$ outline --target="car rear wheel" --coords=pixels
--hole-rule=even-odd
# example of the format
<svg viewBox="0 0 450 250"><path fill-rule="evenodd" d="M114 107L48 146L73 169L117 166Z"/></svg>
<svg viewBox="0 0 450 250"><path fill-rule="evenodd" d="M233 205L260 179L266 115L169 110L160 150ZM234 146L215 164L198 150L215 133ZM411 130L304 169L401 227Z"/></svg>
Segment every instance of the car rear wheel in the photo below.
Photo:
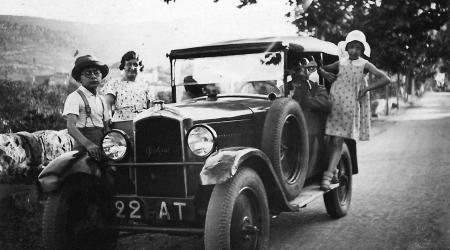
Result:
<svg viewBox="0 0 450 250"><path fill-rule="evenodd" d="M61 189L49 195L46 202L43 215L42 228L42 236L44 245L46 249L115 249L117 232L100 230L100 228L106 226L112 221L113 217L112 210L108 208L108 201L91 179L82 177L64 184Z"/></svg>
<svg viewBox="0 0 450 250"><path fill-rule="evenodd" d="M268 249L269 237L269 212L267 199L264 186L258 175L253 169L247 168L241 168L233 178L226 182L215 186L210 199L206 216L204 240L206 250L225 249Z"/></svg>
<svg viewBox="0 0 450 250"><path fill-rule="evenodd" d="M262 149L271 160L274 168L281 181L284 192L289 200L294 199L300 192L305 180L307 172L309 152L308 135L306 123L303 113L298 103L294 100L287 98L282 98L274 101L266 115L262 138Z"/></svg>
<svg viewBox="0 0 450 250"><path fill-rule="evenodd" d="M352 170L351 157L348 148L344 142L342 152L340 160L337 167L338 173L339 187L328 192L324 194L324 200L327 212L333 218L341 218L347 214L350 206L351 201L352 187Z"/></svg>

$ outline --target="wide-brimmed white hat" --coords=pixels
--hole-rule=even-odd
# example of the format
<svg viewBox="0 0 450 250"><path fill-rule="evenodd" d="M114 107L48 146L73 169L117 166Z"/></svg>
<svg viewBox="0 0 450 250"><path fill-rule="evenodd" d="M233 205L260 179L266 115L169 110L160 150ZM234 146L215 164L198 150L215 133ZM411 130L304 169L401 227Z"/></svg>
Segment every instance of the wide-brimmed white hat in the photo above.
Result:
<svg viewBox="0 0 450 250"><path fill-rule="evenodd" d="M345 50L347 50L347 45L348 43L353 41L357 41L362 43L364 47L364 52L362 53L368 57L370 57L371 50L369 45L366 41L366 37L365 37L364 33L358 30L354 30L350 32L347 35L343 45L344 45Z"/></svg>

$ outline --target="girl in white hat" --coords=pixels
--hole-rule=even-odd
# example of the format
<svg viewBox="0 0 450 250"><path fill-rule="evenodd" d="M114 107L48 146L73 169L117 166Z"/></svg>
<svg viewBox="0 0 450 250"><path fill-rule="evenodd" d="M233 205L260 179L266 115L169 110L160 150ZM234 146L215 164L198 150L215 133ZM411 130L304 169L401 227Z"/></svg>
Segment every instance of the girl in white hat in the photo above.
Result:
<svg viewBox="0 0 450 250"><path fill-rule="evenodd" d="M332 112L328 115L325 133L330 136L329 156L328 169L324 173L323 179L321 185L322 190L328 190L336 170L337 165L341 156L344 140L344 138L364 140L369 140L370 110L362 113L360 109L360 102L368 102L368 91L385 86L390 83L389 77L368 61L360 57L364 54L370 56L370 48L362 31L354 30L348 34L343 44L344 48L348 55L333 63L319 68L319 74L321 74L330 82L334 81L331 86L330 93L332 104ZM376 80L368 86L365 75L368 71L375 76ZM326 71L336 71L339 70L337 77Z"/></svg>

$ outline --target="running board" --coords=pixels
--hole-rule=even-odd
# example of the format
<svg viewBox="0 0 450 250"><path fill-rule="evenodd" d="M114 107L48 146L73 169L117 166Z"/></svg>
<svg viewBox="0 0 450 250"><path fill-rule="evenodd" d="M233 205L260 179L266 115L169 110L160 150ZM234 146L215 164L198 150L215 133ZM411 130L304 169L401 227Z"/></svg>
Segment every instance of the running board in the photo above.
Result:
<svg viewBox="0 0 450 250"><path fill-rule="evenodd" d="M320 185L316 183L314 183L310 185L303 188L300 194L293 200L289 202L292 207L294 207L295 210L299 210L300 208L304 207L311 202L321 196L326 192L320 189ZM338 185L340 184L331 184L330 186L330 190L332 190L340 186Z"/></svg>

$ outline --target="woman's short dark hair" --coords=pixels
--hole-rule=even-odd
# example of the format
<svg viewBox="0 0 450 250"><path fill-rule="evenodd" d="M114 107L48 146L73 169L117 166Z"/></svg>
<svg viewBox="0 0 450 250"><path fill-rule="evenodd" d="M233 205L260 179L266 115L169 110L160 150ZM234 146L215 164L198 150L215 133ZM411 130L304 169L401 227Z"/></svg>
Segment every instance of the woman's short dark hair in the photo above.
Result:
<svg viewBox="0 0 450 250"><path fill-rule="evenodd" d="M143 63L139 59L135 51L128 51L122 56L121 63L119 67L120 70L123 70L125 65L125 62L134 59L136 59L136 62L137 60L140 67L140 71L142 72L144 67Z"/></svg>

